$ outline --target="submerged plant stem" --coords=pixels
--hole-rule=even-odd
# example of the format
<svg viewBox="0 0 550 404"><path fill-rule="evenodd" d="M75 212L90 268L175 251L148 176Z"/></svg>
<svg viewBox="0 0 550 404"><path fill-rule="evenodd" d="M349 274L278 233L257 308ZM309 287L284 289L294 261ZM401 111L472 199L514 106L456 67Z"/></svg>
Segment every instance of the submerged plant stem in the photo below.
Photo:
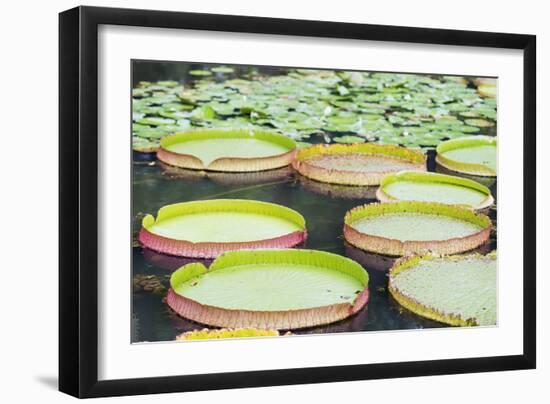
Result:
<svg viewBox="0 0 550 404"><path fill-rule="evenodd" d="M282 184L290 182L295 180L292 178L283 180L277 181L261 184L243 187L226 191L197 198L197 200L205 200L217 198L221 196L225 196L230 195L244 191L250 191L248 190L258 189L275 185Z"/></svg>

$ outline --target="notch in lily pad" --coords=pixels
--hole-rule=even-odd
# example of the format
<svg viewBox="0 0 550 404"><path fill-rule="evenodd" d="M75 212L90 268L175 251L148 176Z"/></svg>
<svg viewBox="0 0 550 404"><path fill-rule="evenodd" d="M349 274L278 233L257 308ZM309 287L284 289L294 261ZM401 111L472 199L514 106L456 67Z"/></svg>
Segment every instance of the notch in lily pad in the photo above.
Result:
<svg viewBox="0 0 550 404"><path fill-rule="evenodd" d="M279 168L289 165L293 160L296 149L296 143L288 137L270 131L240 129L236 130L208 129L183 132L163 138L160 143L160 147L157 153L157 158L167 164L178 167L197 170L203 170L227 172L250 172L268 170Z"/></svg>

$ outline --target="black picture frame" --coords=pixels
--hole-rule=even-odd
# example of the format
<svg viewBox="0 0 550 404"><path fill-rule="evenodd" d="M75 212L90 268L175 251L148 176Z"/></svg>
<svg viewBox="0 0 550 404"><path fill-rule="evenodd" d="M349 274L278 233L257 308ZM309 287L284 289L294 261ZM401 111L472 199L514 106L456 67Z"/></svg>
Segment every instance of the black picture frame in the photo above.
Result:
<svg viewBox="0 0 550 404"><path fill-rule="evenodd" d="M298 384L494 371L536 368L536 163L535 159L536 81L536 36L528 35L374 25L161 11L83 7L78 7L59 14L59 180L60 184L59 199L59 391L81 398ZM524 140L523 319L523 351L522 355L358 365L274 370L98 381L98 132L98 28L100 24L202 30L380 41L518 49L523 51L524 65L523 90Z"/></svg>

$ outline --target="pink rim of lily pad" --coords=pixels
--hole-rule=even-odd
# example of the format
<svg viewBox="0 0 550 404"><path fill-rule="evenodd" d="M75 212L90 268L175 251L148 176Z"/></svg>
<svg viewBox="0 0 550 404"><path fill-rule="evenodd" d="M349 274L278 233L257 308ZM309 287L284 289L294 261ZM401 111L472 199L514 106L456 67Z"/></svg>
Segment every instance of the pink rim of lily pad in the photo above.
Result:
<svg viewBox="0 0 550 404"><path fill-rule="evenodd" d="M205 259L214 258L223 253L229 251L245 249L273 249L293 247L304 242L307 237L307 231L305 225L305 219L297 212L289 208L275 204L251 200L241 200L224 199L220 200L213 200L186 202L162 207L159 211L156 219L150 214L146 215L142 222L142 228L139 233L139 241L145 247L157 252L170 255ZM153 225L163 220L182 215L201 213L205 212L247 212L279 217L295 224L300 229L283 235L267 239L231 242L195 242L172 238L157 234L150 230Z"/></svg>
<svg viewBox="0 0 550 404"><path fill-rule="evenodd" d="M263 131L210 129L178 133L162 138L157 153L157 159L169 165L186 169L225 172L252 172L276 169L290 165L294 158L296 151L296 144L292 139L274 132ZM205 162L199 157L191 154L179 153L168 149L175 144L192 141L211 140L216 139L254 139L271 143L281 148L284 152L266 156L250 157L239 157L228 155L219 157L209 162Z"/></svg>
<svg viewBox="0 0 550 404"><path fill-rule="evenodd" d="M382 177L387 174L397 172L406 169L420 171L426 171L426 157L420 150L414 150L399 146L368 143L348 144L332 144L328 145L322 144L316 145L299 150L293 163L293 167L302 175L317 181L334 184L361 186L378 185ZM356 169L337 168L347 161L352 163L355 159ZM382 164L379 169L361 170L361 165L369 165L375 166ZM333 160L332 162L326 161L319 164L319 160Z"/></svg>
<svg viewBox="0 0 550 404"><path fill-rule="evenodd" d="M355 207L345 214L343 233L347 242L356 247L369 252L391 256L400 256L416 254L427 254L446 255L455 254L472 250L484 244L489 238L493 226L488 216L476 213L470 209L464 207L428 202L403 201L392 203L376 203ZM412 213L444 215L478 225L480 230L464 237L457 237L439 240L399 240L360 232L352 226L353 222L364 217L382 215L392 213Z"/></svg>
<svg viewBox="0 0 550 404"><path fill-rule="evenodd" d="M166 298L166 302L177 314L188 319L210 326L229 328L245 328L250 327L267 330L286 330L306 328L329 324L346 318L358 312L366 306L369 298L368 283L368 274L360 265L351 259L334 254L315 250L286 249L280 250L233 251L225 253L216 259L208 269L200 263L195 263L184 266L173 273L171 279L171 285ZM236 265L253 265L265 263L292 263L322 266L342 272L361 280L363 288L351 302L332 304L302 309L280 310L249 310L229 309L201 303L176 292L177 285L210 272L220 270ZM282 289L281 294L285 295Z"/></svg>

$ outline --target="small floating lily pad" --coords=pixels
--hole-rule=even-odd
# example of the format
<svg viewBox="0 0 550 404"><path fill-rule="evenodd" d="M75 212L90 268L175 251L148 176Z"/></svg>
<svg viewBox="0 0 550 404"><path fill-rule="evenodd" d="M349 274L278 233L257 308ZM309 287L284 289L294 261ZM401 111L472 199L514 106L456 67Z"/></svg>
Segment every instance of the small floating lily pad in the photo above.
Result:
<svg viewBox="0 0 550 404"><path fill-rule="evenodd" d="M299 213L289 208L275 204L251 200L220 199L179 203L162 207L155 218L149 214L144 217L139 237L141 244L149 249L166 254L188 257L211 258L229 250L259 248L281 248L294 246L304 241L306 237L305 220Z"/></svg>
<svg viewBox="0 0 550 404"><path fill-rule="evenodd" d="M389 290L393 297L402 305L418 315L456 326L483 326L496 325L497 317L497 276L496 251L486 256L477 254L445 257L419 256L398 260L390 270L389 285Z"/></svg>
<svg viewBox="0 0 550 404"><path fill-rule="evenodd" d="M485 215L477 214L468 208L431 202L403 201L392 203L378 203L359 206L347 212L344 221L344 236L349 243L364 250L386 255L397 256L409 254L424 254L428 253L443 254L454 254L474 249L486 242L489 238L492 225L490 219Z"/></svg>
<svg viewBox="0 0 550 404"><path fill-rule="evenodd" d="M183 266L172 274L170 288L166 302L178 314L194 321L212 326L233 328L250 327L265 329L292 329L316 326L333 322L346 318L363 308L368 301L368 274L359 264L347 258L334 254L320 251L287 249L281 250L230 251L218 257L208 269L200 263L194 263Z"/></svg>
<svg viewBox="0 0 550 404"><path fill-rule="evenodd" d="M138 124L151 126L170 125L175 123L174 119L158 117L148 117L137 120Z"/></svg>
<svg viewBox="0 0 550 404"><path fill-rule="evenodd" d="M483 96L485 97L492 98L496 98L497 94L497 87L496 85L486 84L482 84L478 86L478 93Z"/></svg>
<svg viewBox="0 0 550 404"><path fill-rule="evenodd" d="M409 169L422 171L426 171L426 156L420 151L392 145L382 145L370 143L343 145L336 144L328 145L317 145L299 150L293 163L293 167L302 175L317 181L335 184L348 185L378 185L381 178L386 174Z"/></svg>
<svg viewBox="0 0 550 404"><path fill-rule="evenodd" d="M471 175L484 176L497 176L497 141L496 137L482 136L470 136L450 140L440 143L435 151L437 151L436 162L441 165L453 171Z"/></svg>
<svg viewBox="0 0 550 404"><path fill-rule="evenodd" d="M215 67L211 69L212 72L219 73L233 73L234 71L235 70L231 67L223 66L218 66L220 67Z"/></svg>
<svg viewBox="0 0 550 404"><path fill-rule="evenodd" d="M494 123L484 119L466 119L465 122L468 125L482 128L486 128L491 127L495 125Z"/></svg>
<svg viewBox="0 0 550 404"><path fill-rule="evenodd" d="M193 76L198 76L198 77L202 76L203 77L212 75L212 72L211 72L207 70L193 70L189 71L189 74Z"/></svg>
<svg viewBox="0 0 550 404"><path fill-rule="evenodd" d="M160 148L157 157L165 163L178 167L191 169L232 172L247 172L267 170L288 166L294 158L296 143L291 139L273 132L242 130L199 130L179 133L162 139Z"/></svg>
<svg viewBox="0 0 550 404"><path fill-rule="evenodd" d="M342 136L333 138L333 141L337 143L350 144L358 143L362 143L366 141L366 139L358 136L345 135L347 136Z"/></svg>
<svg viewBox="0 0 550 404"><path fill-rule="evenodd" d="M491 205L494 201L489 189L475 181L469 179L453 176L435 173L407 171L403 171L395 174L389 174L382 179L380 186L377 191L377 198L382 202L389 202L409 200L431 202L436 202L454 205L463 205L471 207L475 209L483 209Z"/></svg>

